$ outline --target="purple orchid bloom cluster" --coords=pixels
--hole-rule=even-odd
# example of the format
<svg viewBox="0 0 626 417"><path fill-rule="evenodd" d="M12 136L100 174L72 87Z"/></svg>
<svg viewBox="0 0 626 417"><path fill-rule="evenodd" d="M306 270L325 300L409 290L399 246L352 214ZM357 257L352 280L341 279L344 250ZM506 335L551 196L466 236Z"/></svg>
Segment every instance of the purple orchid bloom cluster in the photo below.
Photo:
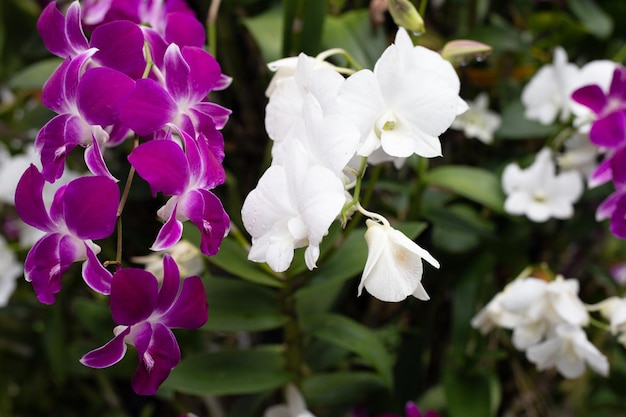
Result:
<svg viewBox="0 0 626 417"><path fill-rule="evenodd" d="M614 183L615 190L598 208L596 214L597 220L610 219L610 230L617 237L622 239L626 238L626 68L618 66L614 71L608 91L604 91L600 86L595 84L583 86L572 93L572 99L591 110L593 120L589 132L589 140L604 152L605 156L603 160L592 174L590 182L591 185L599 185L610 181Z"/></svg>
<svg viewBox="0 0 626 417"><path fill-rule="evenodd" d="M20 217L28 224L44 232L44 236L32 247L25 260L25 278L32 283L39 301L50 305L61 288L61 278L74 262L83 262L82 275L88 286L98 293L110 296L110 307L115 324L114 338L104 346L88 353L80 361L87 366L100 368L112 365L124 356L127 345L134 345L139 356L139 364L131 385L138 394L153 395L180 360L180 350L171 328L198 328L206 322L208 309L204 287L197 275L181 281L178 267L170 256L163 257L164 276L161 285L155 275L141 269L121 267L121 259L103 263L97 258L101 248L93 241L110 237L121 224L118 220L123 209L126 195L122 195L105 159L106 150L131 141L135 144L128 157L130 165L149 185L154 196L159 192L168 199L157 214L164 222L151 248L156 251L171 249L181 238L184 221L190 220L201 232L201 252L214 256L228 230L230 221L220 201L210 190L225 182L223 137L221 131L231 111L207 99L209 92L228 87L230 78L222 74L219 64L203 47L205 40L204 29L192 10L182 0L90 0L83 3L73 2L63 12L54 1L44 9L38 22L38 29L48 50L64 60L49 78L42 91L42 103L57 113L40 131L34 144L41 160L41 171L32 164L24 173L16 190L15 204ZM87 174L58 189L49 208L41 195L45 185L56 181L63 173L67 156L77 148L83 148ZM109 263L116 265L114 274L104 266Z"/></svg>

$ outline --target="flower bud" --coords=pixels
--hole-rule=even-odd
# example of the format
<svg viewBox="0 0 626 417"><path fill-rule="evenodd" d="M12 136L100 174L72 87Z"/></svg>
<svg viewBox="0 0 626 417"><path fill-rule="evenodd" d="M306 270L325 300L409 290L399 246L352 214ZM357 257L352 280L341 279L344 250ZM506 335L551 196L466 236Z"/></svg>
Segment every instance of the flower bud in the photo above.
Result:
<svg viewBox="0 0 626 417"><path fill-rule="evenodd" d="M399 26L411 31L416 34L423 34L425 31L424 23L423 19L415 7L410 0L389 0L389 11L395 23Z"/></svg>

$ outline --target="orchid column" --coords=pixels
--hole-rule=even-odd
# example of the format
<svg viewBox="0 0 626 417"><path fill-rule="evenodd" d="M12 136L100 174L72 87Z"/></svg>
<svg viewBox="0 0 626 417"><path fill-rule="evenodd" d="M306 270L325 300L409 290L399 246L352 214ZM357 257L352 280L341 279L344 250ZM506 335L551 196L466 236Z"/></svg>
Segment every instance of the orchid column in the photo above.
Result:
<svg viewBox="0 0 626 417"><path fill-rule="evenodd" d="M81 360L85 365L98 368L112 365L121 359L128 344L136 347L140 362L131 386L139 394L152 395L180 360L179 348L170 328L199 328L207 319L206 296L199 276L181 281L177 266L171 257L164 257L165 278L162 284L149 272L123 266L119 238L116 259L98 260L100 248L94 241L122 233L121 217L135 171L149 184L155 198L158 192L169 198L157 214L165 221L151 248L156 251L169 249L181 239L183 222L189 220L200 230L202 237L201 250L206 256L215 254L229 228L229 218L212 189L224 182L224 146L221 131L231 111L209 101L209 92L228 87L230 79L222 74L219 64L203 47L205 42L203 26L183 1L128 2L114 0L102 3L72 3L63 13L54 1L44 9L37 25L47 49L64 60L45 85L42 94L43 103L58 114L39 131L35 144L41 160L42 171L31 164L22 177L16 192L16 207L23 220L46 233L28 253L24 272L41 302L51 304L60 290L62 277L72 263L83 261L82 277L92 290L110 297L110 305L116 326L114 339L102 348L90 352ZM86 174L58 190L50 208L45 206L42 197L44 187L62 176L67 155L84 148ZM123 145L132 141L134 150L128 155L130 174L121 194L106 160L107 149ZM116 266L113 273L107 269L108 264Z"/></svg>

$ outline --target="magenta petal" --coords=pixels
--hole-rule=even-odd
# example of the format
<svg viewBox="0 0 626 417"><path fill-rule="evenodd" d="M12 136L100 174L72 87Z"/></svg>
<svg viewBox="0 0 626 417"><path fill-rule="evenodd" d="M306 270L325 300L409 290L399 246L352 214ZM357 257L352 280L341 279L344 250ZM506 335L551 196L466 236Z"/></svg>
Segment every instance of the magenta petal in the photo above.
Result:
<svg viewBox="0 0 626 417"><path fill-rule="evenodd" d="M144 38L143 33L137 24L126 20L117 20L97 27L92 34L90 41L91 46L99 49L94 58L104 66L123 72L133 79L137 80L141 78L146 65L143 48L144 46Z"/></svg>
<svg viewBox="0 0 626 417"><path fill-rule="evenodd" d="M136 82L135 87L129 98L123 106L120 111L119 117L123 124L127 126L141 136L148 135L160 129L167 123L174 119L177 113L177 106L168 93L156 81L149 79L141 79Z"/></svg>
<svg viewBox="0 0 626 417"><path fill-rule="evenodd" d="M139 395L153 395L157 392L158 388L169 375L171 371L180 361L180 352L177 341L172 333L168 328L158 322L154 327L151 343L146 352L140 356L140 362L131 382L132 389Z"/></svg>
<svg viewBox="0 0 626 417"><path fill-rule="evenodd" d="M165 312L170 309L175 300L180 288L180 273L177 265L173 258L168 254L164 254L163 259L163 278L159 292L157 303L155 311L161 313Z"/></svg>
<svg viewBox="0 0 626 417"><path fill-rule="evenodd" d="M199 22L195 16L187 13L175 12L166 14L166 24L164 37L167 42L176 44L180 46L189 46L202 47L205 42L205 31L203 25Z"/></svg>
<svg viewBox="0 0 626 417"><path fill-rule="evenodd" d="M208 318L208 307L205 289L199 276L193 276L183 280L182 289L174 304L163 317L163 323L170 328L182 328L193 329L198 328L205 324Z"/></svg>
<svg viewBox="0 0 626 417"><path fill-rule="evenodd" d="M208 117L213 121L215 128L222 129L225 125L232 111L228 109L217 104L205 101L197 104L191 109L193 113L197 118ZM202 126L198 130L203 130Z"/></svg>
<svg viewBox="0 0 626 417"><path fill-rule="evenodd" d="M200 231L202 236L200 248L202 253L208 256L215 255L218 251L221 243L230 225L228 216L224 210L220 200L213 194L206 190L199 189L189 192L186 197L182 206L179 206L179 210L187 216L196 226Z"/></svg>
<svg viewBox="0 0 626 417"><path fill-rule="evenodd" d="M182 54L185 60L189 65L190 69L189 80L190 85L195 97L201 102L217 83L221 75L221 69L215 58L202 48L192 47L183 47Z"/></svg>
<svg viewBox="0 0 626 417"><path fill-rule="evenodd" d="M186 100L191 94L189 90L192 87L189 82L189 76L190 70L189 66L185 61L177 44L170 44L165 54L164 60L166 83L167 89L175 101L180 102Z"/></svg>
<svg viewBox="0 0 626 417"><path fill-rule="evenodd" d="M99 348L91 351L84 355L80 360L83 365L94 368L105 368L114 365L122 359L126 353L127 347L124 341L125 336L129 334L131 328L127 328L122 332L117 335L107 343Z"/></svg>
<svg viewBox="0 0 626 417"><path fill-rule="evenodd" d="M141 177L148 182L151 188L153 195L160 191L165 195L178 195L182 193L187 185L189 174L187 160L180 145L170 140L153 140L140 145L132 151L128 157L129 161Z"/></svg>
<svg viewBox="0 0 626 417"><path fill-rule="evenodd" d="M23 174L18 183L15 198L15 207L21 219L26 223L40 230L49 232L54 230L54 225L47 212L43 199L42 194L45 182L43 177L35 166L32 163Z"/></svg>
<svg viewBox="0 0 626 417"><path fill-rule="evenodd" d="M79 118L66 113L55 117L46 124L39 132L35 142L35 146L40 153L42 166L42 174L47 182L53 182L62 176L64 170L66 157L78 144L91 137L91 132L88 126Z"/></svg>
<svg viewBox="0 0 626 417"><path fill-rule="evenodd" d="M612 216L616 209L617 203L621 198L624 194L624 191L617 190L606 198L598 207L596 211L596 221L601 221L606 219Z"/></svg>
<svg viewBox="0 0 626 417"><path fill-rule="evenodd" d="M96 140L93 140L92 144L88 146L85 150L84 155L85 162L87 167L92 174L96 176L100 176L108 178L117 183L117 180L110 172L106 164L101 150L99 145Z"/></svg>
<svg viewBox="0 0 626 417"><path fill-rule="evenodd" d="M595 187L605 183L611 180L612 176L611 168L610 157L608 157L602 161L590 176L589 187Z"/></svg>
<svg viewBox="0 0 626 417"><path fill-rule="evenodd" d="M626 146L620 146L616 151L610 158L610 165L611 169L612 177L614 184L617 189L622 189L626 184Z"/></svg>
<svg viewBox="0 0 626 417"><path fill-rule="evenodd" d="M116 324L125 325L133 325L147 319L153 311L156 304L158 292L158 281L151 273L142 269L134 268L123 268L114 273L111 286L110 305L112 316Z"/></svg>
<svg viewBox="0 0 626 417"><path fill-rule="evenodd" d="M609 148L615 148L623 144L626 138L626 116L620 111L615 111L602 118L597 119L593 124L589 133L590 141L596 145Z"/></svg>
<svg viewBox="0 0 626 417"><path fill-rule="evenodd" d="M610 229L613 234L620 239L626 239L626 194L622 192L620 198L616 202L614 211L611 217Z"/></svg>
<svg viewBox="0 0 626 417"><path fill-rule="evenodd" d="M90 288L97 292L105 295L109 295L111 290L111 285L112 275L100 262L91 248L85 245L87 260L83 263L82 274L84 280Z"/></svg>
<svg viewBox="0 0 626 417"><path fill-rule="evenodd" d="M70 182L65 191L64 216L68 227L76 236L82 239L101 239L110 236L115 228L117 217L117 210L119 202L119 190L117 184L110 178L99 176L81 177Z"/></svg>
<svg viewBox="0 0 626 417"><path fill-rule="evenodd" d="M600 114L607 104L607 98L600 86L594 84L581 87L573 92L571 98L575 101L591 109L596 114Z"/></svg>
<svg viewBox="0 0 626 417"><path fill-rule="evenodd" d="M31 282L38 299L41 303L48 304L54 303L55 298L55 294L59 292L61 288L61 276L65 271L61 267L58 250L62 235L56 233L45 236L41 239L32 247L27 256L25 261L24 268L25 279Z"/></svg>
<svg viewBox="0 0 626 417"><path fill-rule="evenodd" d="M406 417L422 417L422 415L419 409L416 404L410 401L406 403L405 410Z"/></svg>
<svg viewBox="0 0 626 417"><path fill-rule="evenodd" d="M116 70L104 67L96 67L86 71L80 81L77 94L77 104L80 111L84 118L89 124L107 126L115 123L118 117L119 109L123 103L127 100L134 88L135 82L128 76Z"/></svg>
<svg viewBox="0 0 626 417"><path fill-rule="evenodd" d="M50 2L42 12L37 23L37 29L42 38L47 49L54 54L63 58L72 57L84 50L88 47L87 40L80 25L80 7L76 1L68 11L68 16L64 17L56 7L56 2Z"/></svg>
<svg viewBox="0 0 626 417"><path fill-rule="evenodd" d="M176 219L176 212L177 208L175 207L166 222L161 228L154 243L153 244L150 249L154 251L166 250L176 244L181 239L183 227L181 222Z"/></svg>
<svg viewBox="0 0 626 417"><path fill-rule="evenodd" d="M68 58L61 63L44 84L41 95L41 100L44 105L50 109L58 113L65 113L69 108L69 104L67 103L65 87L65 79L71 60Z"/></svg>

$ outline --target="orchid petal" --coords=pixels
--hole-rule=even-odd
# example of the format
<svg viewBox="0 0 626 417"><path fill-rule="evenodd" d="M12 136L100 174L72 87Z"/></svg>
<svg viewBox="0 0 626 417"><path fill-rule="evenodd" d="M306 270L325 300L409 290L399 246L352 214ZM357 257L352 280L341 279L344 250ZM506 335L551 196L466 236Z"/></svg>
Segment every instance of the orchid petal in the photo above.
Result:
<svg viewBox="0 0 626 417"><path fill-rule="evenodd" d="M168 328L158 322L153 330L152 342L149 348L140 358L140 362L138 366L131 382L134 391L139 395L154 395L160 385L169 375L171 371L180 361L180 350L177 342L173 334Z"/></svg>
<svg viewBox="0 0 626 417"><path fill-rule="evenodd" d="M205 324L208 318L207 310L208 308L205 290L201 279L197 276L193 276L185 279L183 282L180 294L172 306L163 316L163 324L170 328L180 328L195 329L200 327Z"/></svg>
<svg viewBox="0 0 626 417"><path fill-rule="evenodd" d="M123 268L114 273L111 285L110 306L113 319L117 324L130 326L139 323L148 318L154 309L157 300L158 292L158 281L151 273L142 269L134 268Z"/></svg>
<svg viewBox="0 0 626 417"><path fill-rule="evenodd" d="M80 360L83 365L94 368L105 368L113 365L120 361L124 357L127 350L127 347L124 341L125 336L129 334L131 328L127 328L122 332L117 335L107 343L99 348L91 351L84 355Z"/></svg>
<svg viewBox="0 0 626 417"><path fill-rule="evenodd" d="M201 100L212 90L220 78L221 74L221 69L214 57L205 50L199 47L193 47L189 46L182 49L182 54L190 69L189 78L189 82L194 98Z"/></svg>
<svg viewBox="0 0 626 417"><path fill-rule="evenodd" d="M172 256L166 253L163 257L163 278L159 292L155 311L158 312L163 313L172 307L180 288L180 273L177 265Z"/></svg>
<svg viewBox="0 0 626 417"><path fill-rule="evenodd" d="M87 260L83 263L82 274L84 280L90 288L99 293L106 295L110 295L111 288L112 274L106 269L102 265L91 248L87 245L85 245Z"/></svg>
<svg viewBox="0 0 626 417"><path fill-rule="evenodd" d="M108 67L122 72L135 80L141 78L146 65L143 48L144 46L144 37L142 32L138 25L132 22L125 20L117 20L115 21L98 26L93 32L90 39L90 45L98 50L94 57L99 62L105 67Z"/></svg>
<svg viewBox="0 0 626 417"><path fill-rule="evenodd" d="M141 136L148 135L160 129L167 123L173 119L177 112L177 106L168 92L163 89L157 82L151 79L141 79L136 82L134 90L120 110L119 118L123 124L127 126Z"/></svg>
<svg viewBox="0 0 626 417"><path fill-rule="evenodd" d="M184 46L190 46L201 47L204 45L206 36L204 28L195 16L190 15L186 13L176 12L166 14L165 30L164 37L168 43Z"/></svg>
<svg viewBox="0 0 626 417"><path fill-rule="evenodd" d="M25 279L31 283L39 301L45 304L52 304L55 299L54 295L60 291L61 287L61 276L65 272L61 267L58 250L62 235L56 233L47 235L41 239L32 247L27 256L24 264L25 272Z"/></svg>
<svg viewBox="0 0 626 417"><path fill-rule="evenodd" d="M85 149L84 155L85 163L87 167L92 174L96 176L101 176L109 179L113 181L117 182L117 180L110 172L105 162L100 146L102 146L96 141L98 140L93 140L92 144Z"/></svg>
<svg viewBox="0 0 626 417"><path fill-rule="evenodd" d="M190 69L188 64L185 61L178 45L176 44L170 44L165 54L164 58L165 74L167 90L175 101L180 102L187 99L191 94L189 80Z"/></svg>
<svg viewBox="0 0 626 417"><path fill-rule="evenodd" d="M214 255L218 252L219 247L229 228L230 221L219 199L213 194L206 190L200 189L189 192L179 206L179 210L187 216L196 226L200 231L202 235L200 248L202 253L208 256Z"/></svg>
<svg viewBox="0 0 626 417"><path fill-rule="evenodd" d="M116 123L120 106L125 102L133 90L135 83L130 77L120 72L110 68L102 67L98 67L87 70L82 76L78 86L77 97L77 104L83 117L89 124L107 126Z"/></svg>
<svg viewBox="0 0 626 417"><path fill-rule="evenodd" d="M117 217L117 210L119 202L119 190L117 184L111 179L101 176L79 177L68 184L65 192L64 203L65 220L68 227L76 236L82 239L101 239L110 236L115 228Z"/></svg>
<svg viewBox="0 0 626 417"><path fill-rule="evenodd" d="M23 173L21 178L18 183L15 198L15 207L21 219L26 223L40 230L48 232L53 231L55 228L53 223L49 216L44 203L42 194L45 182L43 177L35 166L32 163L29 168Z"/></svg>
<svg viewBox="0 0 626 417"><path fill-rule="evenodd" d="M166 250L176 244L181 239L183 227L181 222L176 218L177 210L177 206L175 206L165 224L161 228L155 240L150 249L154 251Z"/></svg>
<svg viewBox="0 0 626 417"><path fill-rule="evenodd" d="M596 145L609 148L614 148L622 144L626 138L626 116L620 111L614 111L606 116L598 119L594 122L589 133L590 141Z"/></svg>
<svg viewBox="0 0 626 417"><path fill-rule="evenodd" d="M170 140L153 140L144 143L135 148L128 157L128 160L142 178L148 182L152 191L153 195L160 191L165 195L180 195L185 189L189 180L189 169L187 160L180 145Z"/></svg>
<svg viewBox="0 0 626 417"><path fill-rule="evenodd" d="M600 86L594 84L582 87L574 91L571 97L574 101L587 107L597 114L600 114L607 104L607 98Z"/></svg>

